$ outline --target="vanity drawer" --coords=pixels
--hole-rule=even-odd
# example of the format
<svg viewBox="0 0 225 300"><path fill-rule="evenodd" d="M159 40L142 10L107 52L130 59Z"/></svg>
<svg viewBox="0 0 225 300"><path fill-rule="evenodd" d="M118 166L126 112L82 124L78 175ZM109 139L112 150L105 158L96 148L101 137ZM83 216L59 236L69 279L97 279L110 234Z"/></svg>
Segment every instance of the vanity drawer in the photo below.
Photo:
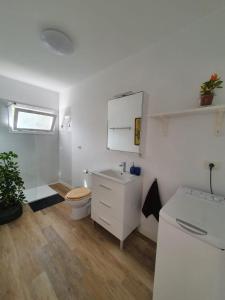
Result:
<svg viewBox="0 0 225 300"><path fill-rule="evenodd" d="M104 178L100 178L100 177L95 175L94 177L93 175L93 190L94 192L97 191L106 196L115 196L116 199L118 199L118 203L123 196L123 186L120 184Z"/></svg>
<svg viewBox="0 0 225 300"><path fill-rule="evenodd" d="M93 206L96 210L97 211L107 216L110 216L122 222L123 218L123 208L121 204L120 205L113 199L106 198L96 195L96 199L95 196L91 199L95 198L95 199L92 204L92 208Z"/></svg>
<svg viewBox="0 0 225 300"><path fill-rule="evenodd" d="M111 233L115 236L120 239L122 239L123 225L117 220L111 216L110 215L106 215L101 211L96 211L95 208L92 208L92 213L91 211L92 217L92 219L95 221Z"/></svg>
<svg viewBox="0 0 225 300"><path fill-rule="evenodd" d="M94 181L92 192L92 206L95 206L97 210L102 208L109 212L108 213L108 214L120 220L122 219L123 215L124 199L123 194L124 194L120 184L115 183L108 180L100 179L95 176Z"/></svg>

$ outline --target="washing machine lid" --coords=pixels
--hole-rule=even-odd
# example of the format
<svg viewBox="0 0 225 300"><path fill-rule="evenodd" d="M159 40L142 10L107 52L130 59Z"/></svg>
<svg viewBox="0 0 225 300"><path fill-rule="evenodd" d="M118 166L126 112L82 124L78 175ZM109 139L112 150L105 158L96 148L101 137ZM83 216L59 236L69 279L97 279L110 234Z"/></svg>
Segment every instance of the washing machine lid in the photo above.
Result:
<svg viewBox="0 0 225 300"><path fill-rule="evenodd" d="M201 191L185 187L180 187L175 194L160 211L160 217L169 223L179 228L183 231L204 241L219 249L225 249L225 201L224 197L214 195Z"/></svg>

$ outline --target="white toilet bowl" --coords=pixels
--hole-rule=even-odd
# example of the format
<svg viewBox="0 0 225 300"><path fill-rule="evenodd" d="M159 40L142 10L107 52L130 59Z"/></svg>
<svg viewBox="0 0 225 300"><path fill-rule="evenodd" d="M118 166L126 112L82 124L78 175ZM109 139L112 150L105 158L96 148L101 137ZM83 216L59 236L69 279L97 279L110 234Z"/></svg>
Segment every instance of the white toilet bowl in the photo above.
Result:
<svg viewBox="0 0 225 300"><path fill-rule="evenodd" d="M91 192L88 188L84 187L79 187L81 188L76 188L67 193L65 197L65 201L70 205L72 209L71 214L71 218L74 220L78 220L86 217L90 214L91 210Z"/></svg>

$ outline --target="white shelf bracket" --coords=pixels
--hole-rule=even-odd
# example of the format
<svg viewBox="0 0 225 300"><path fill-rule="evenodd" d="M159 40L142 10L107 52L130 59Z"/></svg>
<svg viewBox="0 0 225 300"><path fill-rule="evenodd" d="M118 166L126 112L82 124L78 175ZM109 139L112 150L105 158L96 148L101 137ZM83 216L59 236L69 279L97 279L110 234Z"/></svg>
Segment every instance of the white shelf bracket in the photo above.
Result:
<svg viewBox="0 0 225 300"><path fill-rule="evenodd" d="M169 122L169 118L167 117L160 117L161 127L163 136L168 136L168 130Z"/></svg>
<svg viewBox="0 0 225 300"><path fill-rule="evenodd" d="M215 125L214 129L216 137L217 136L221 136L222 134L222 129L224 124L225 114L225 110L223 109L219 110L215 113Z"/></svg>

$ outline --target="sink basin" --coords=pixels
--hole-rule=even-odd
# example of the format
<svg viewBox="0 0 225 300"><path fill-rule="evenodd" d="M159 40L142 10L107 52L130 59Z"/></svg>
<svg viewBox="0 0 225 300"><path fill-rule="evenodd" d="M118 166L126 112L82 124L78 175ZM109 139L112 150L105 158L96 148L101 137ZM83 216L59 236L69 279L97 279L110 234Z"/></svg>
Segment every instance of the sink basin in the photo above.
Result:
<svg viewBox="0 0 225 300"><path fill-rule="evenodd" d="M111 169L106 169L108 170L96 171L92 172L93 174L107 178L120 183L125 184L135 179L136 176L126 172L121 172L117 170Z"/></svg>

